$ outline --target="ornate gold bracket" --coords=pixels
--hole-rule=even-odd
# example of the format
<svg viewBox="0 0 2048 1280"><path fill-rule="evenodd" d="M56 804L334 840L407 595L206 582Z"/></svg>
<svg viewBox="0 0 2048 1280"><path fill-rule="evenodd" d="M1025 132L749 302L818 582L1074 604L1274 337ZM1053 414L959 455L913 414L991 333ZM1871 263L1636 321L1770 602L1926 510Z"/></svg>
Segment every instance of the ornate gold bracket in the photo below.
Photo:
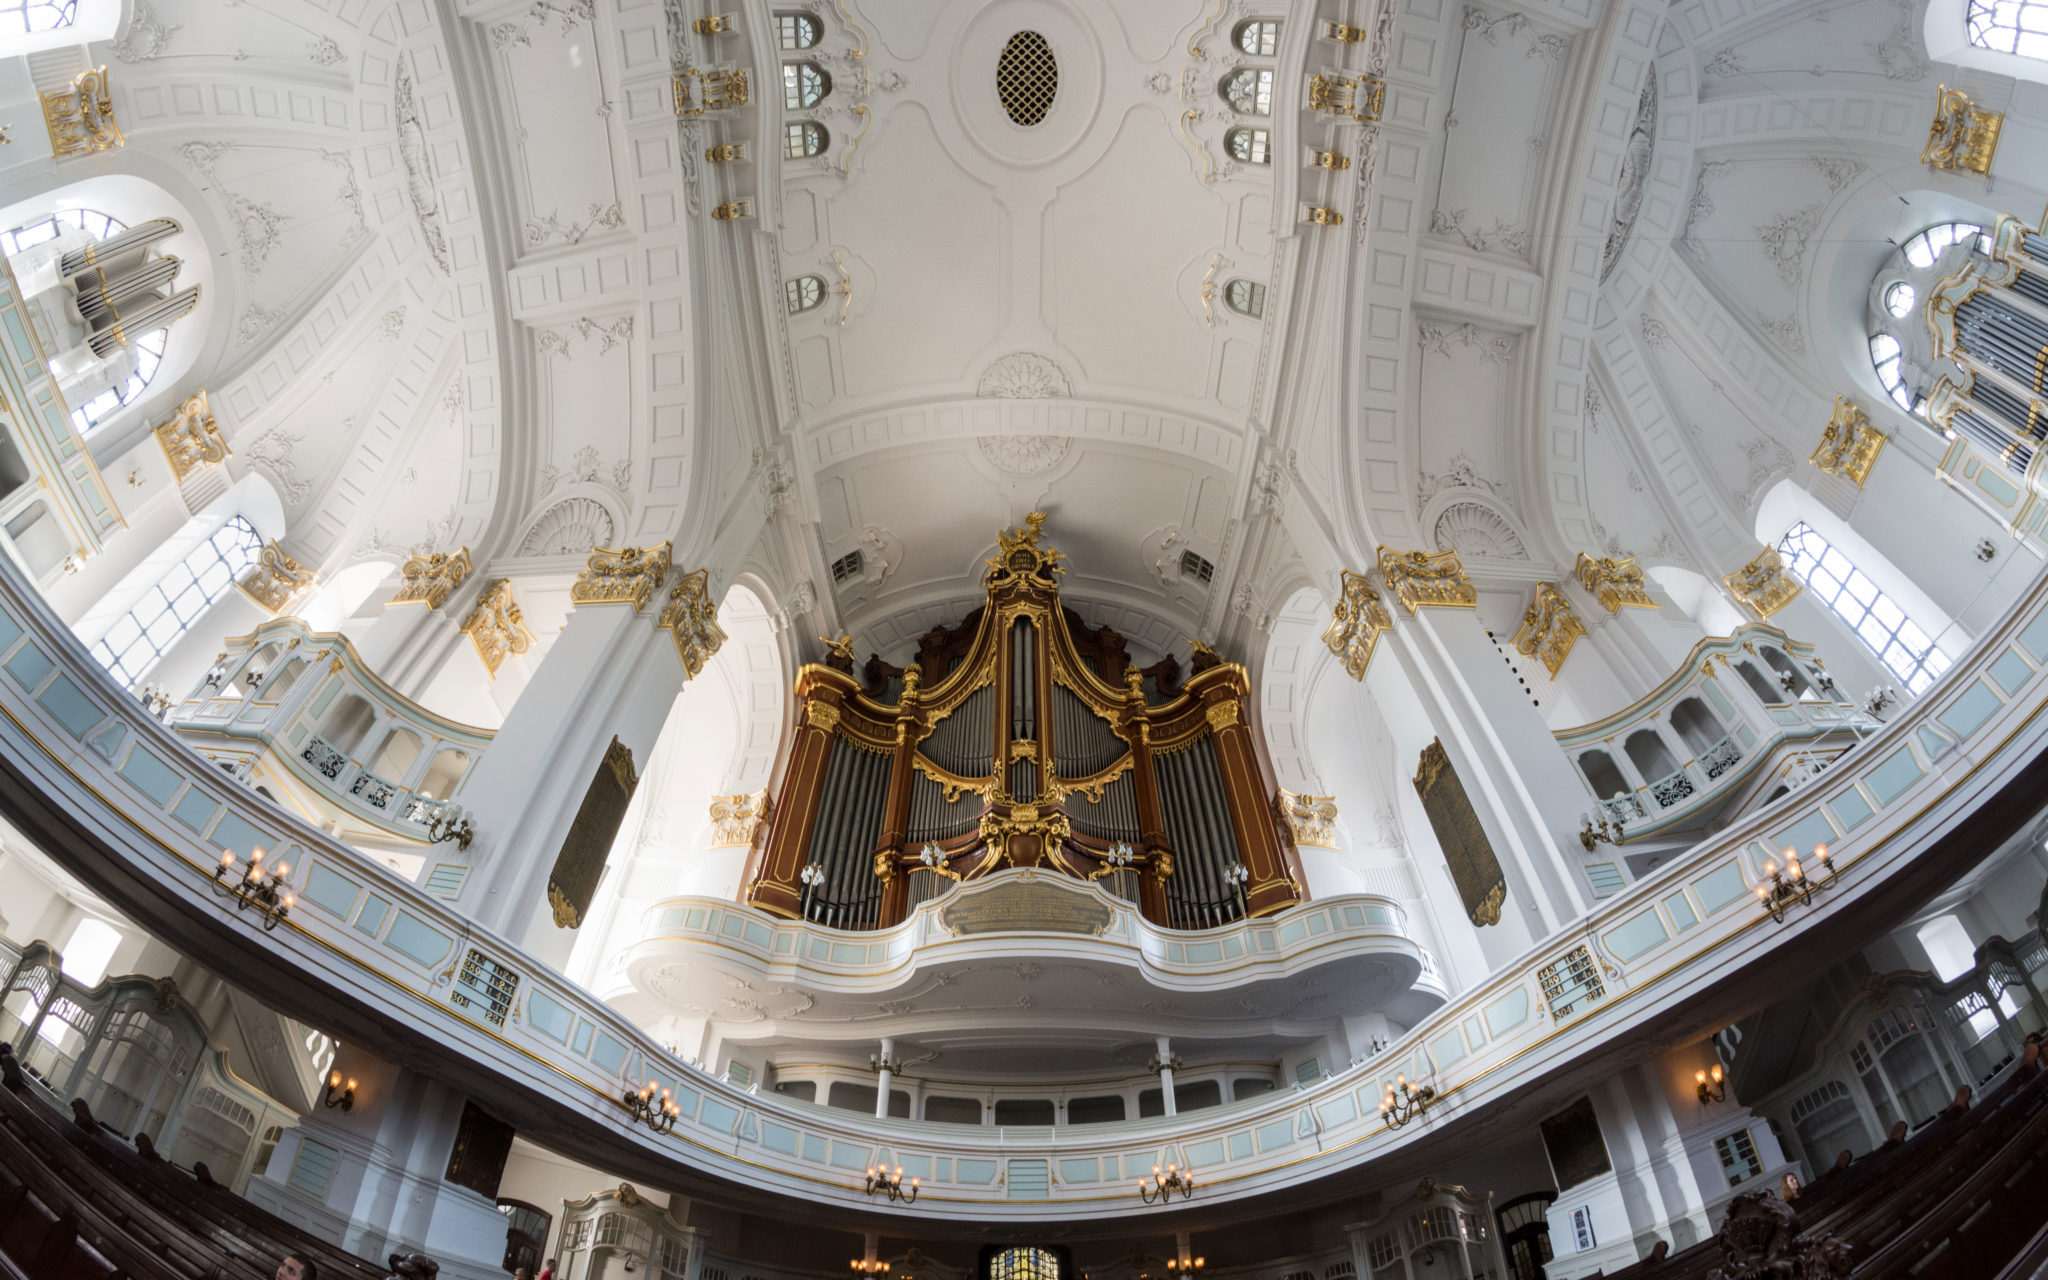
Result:
<svg viewBox="0 0 2048 1280"><path fill-rule="evenodd" d="M524 625L521 611L513 599L510 579L499 579L487 586L470 612L463 621L459 629L469 636L488 673L494 678L507 656L526 653L531 649L534 637Z"/></svg>
<svg viewBox="0 0 2048 1280"><path fill-rule="evenodd" d="M1379 595L1362 575L1346 570L1341 575L1341 596L1332 613L1332 622L1323 635L1325 646L1338 657L1346 672L1355 680L1363 680L1379 636L1392 629L1391 619Z"/></svg>
<svg viewBox="0 0 2048 1280"><path fill-rule="evenodd" d="M1657 603L1648 593L1644 572L1633 557L1595 558L1582 552L1577 557L1574 573L1581 586L1591 593L1610 614L1618 614L1622 607L1658 608Z"/></svg>
<svg viewBox="0 0 2048 1280"><path fill-rule="evenodd" d="M576 604L631 603L636 613L645 605L662 583L671 565L672 543L665 542L652 548L629 547L618 549L592 548L585 570L571 587L571 601Z"/></svg>
<svg viewBox="0 0 2048 1280"><path fill-rule="evenodd" d="M1822 473L1842 476L1863 487L1877 458L1887 441L1887 437L1873 425L1860 407L1846 397L1837 397L1833 415L1810 459Z"/></svg>
<svg viewBox="0 0 2048 1280"><path fill-rule="evenodd" d="M682 577L671 592L656 625L670 632L688 679L695 679L708 661L721 647L727 636L718 623L716 604L710 600L708 567L701 567Z"/></svg>
<svg viewBox="0 0 2048 1280"><path fill-rule="evenodd" d="M181 482L194 471L202 467L221 464L232 455L232 450L221 435L210 409L206 390L200 389L177 409L172 417L154 428L154 434L172 469L175 481Z"/></svg>
<svg viewBox="0 0 2048 1280"><path fill-rule="evenodd" d="M115 119L106 65L79 73L69 89L43 94L41 98L46 126L55 158L59 159L102 152L123 146L125 139Z"/></svg>
<svg viewBox="0 0 2048 1280"><path fill-rule="evenodd" d="M1740 569L1724 577L1724 583L1737 600L1766 620L1804 591L1804 585L1791 572L1775 547L1765 545L1757 556Z"/></svg>
<svg viewBox="0 0 2048 1280"><path fill-rule="evenodd" d="M400 570L402 585L388 604L425 603L430 610L438 609L467 578L473 568L468 548L464 547L452 553L415 554L409 557Z"/></svg>
<svg viewBox="0 0 2048 1280"><path fill-rule="evenodd" d="M1585 624L1574 614L1569 600L1550 583L1540 582L1535 586L1534 597L1513 639L1516 650L1524 656L1540 658L1551 677L1555 677L1578 639L1588 633Z"/></svg>
<svg viewBox="0 0 2048 1280"><path fill-rule="evenodd" d="M1988 177L2005 115L1976 107L1970 97L1962 91L1938 84L1936 107L1927 142L1920 156L1921 162L1940 170L1968 172Z"/></svg>
<svg viewBox="0 0 2048 1280"><path fill-rule="evenodd" d="M304 568L273 540L262 547L256 564L247 576L237 581L238 588L273 615L282 615L288 612L312 585L318 576L314 571Z"/></svg>
<svg viewBox="0 0 2048 1280"><path fill-rule="evenodd" d="M1389 589L1412 616L1422 607L1476 607L1477 591L1455 549L1430 554L1419 550L1402 553L1383 546L1378 549L1378 565Z"/></svg>

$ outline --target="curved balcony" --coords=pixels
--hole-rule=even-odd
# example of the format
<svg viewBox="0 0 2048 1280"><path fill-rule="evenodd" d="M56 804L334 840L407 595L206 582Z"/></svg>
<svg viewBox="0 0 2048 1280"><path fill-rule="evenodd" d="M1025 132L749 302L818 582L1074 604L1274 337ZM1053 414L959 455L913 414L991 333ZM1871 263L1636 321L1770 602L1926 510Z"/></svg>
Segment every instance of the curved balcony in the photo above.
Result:
<svg viewBox="0 0 2048 1280"><path fill-rule="evenodd" d="M186 700L168 707L164 720L238 778L319 823L412 842L430 841L427 828L449 803L494 736L493 731L439 717L398 692L369 670L345 635L315 632L301 619L282 616L226 643L227 649Z"/></svg>
<svg viewBox="0 0 2048 1280"><path fill-rule="evenodd" d="M1023 955L1059 964L1061 980L1031 989L1033 1027L1144 1029L1149 1034L1250 1035L1312 1012L1317 1019L1382 1011L1406 1026L1440 1005L1447 995L1428 952L1407 937L1404 911L1392 900L1363 894L1321 899L1253 921L1192 933L1153 926L1129 902L1093 884L1052 872L1010 869L981 878L918 906L904 923L882 931L850 932L774 917L732 901L681 897L656 903L645 914L646 937L621 955L618 963L635 987L679 1008L706 980L804 993L802 1008L778 1018L747 1009L741 1018L720 1020L721 1034L742 1039L777 1033L871 1041L878 1003L935 981L947 986L948 1026L986 1025L1017 1012L1018 993L1009 968Z"/></svg>
<svg viewBox="0 0 2048 1280"><path fill-rule="evenodd" d="M1793 640L1777 628L1758 623L1697 643L1673 675L1637 702L1599 721L1554 732L1557 742L1581 773L1594 803L1583 840L1589 853L1601 839L1620 844L1698 831L1711 821L1805 785L1844 752L1882 725L1840 694L1809 644Z"/></svg>
<svg viewBox="0 0 2048 1280"><path fill-rule="evenodd" d="M1873 909L1931 892L2036 815L2048 762L2048 578L2039 582L1932 688L1822 778L1688 849L1430 1014L1374 1059L1300 1089L1182 1115L1065 1128L981 1128L873 1118L759 1097L680 1062L622 1015L506 941L474 927L443 901L232 781L118 689L14 571L0 565L0 795L17 825L145 927L179 947L207 949L258 998L316 1019L341 1038L380 1042L421 1071L455 1082L483 1107L528 1117L524 1135L580 1161L669 1188L753 1202L784 1195L851 1217L983 1221L998 1204L1009 1222L1067 1222L1132 1211L1136 1169L1169 1158L1196 1170L1204 1207L1283 1193L1302 1203L1356 1192L1340 1174L1428 1143L1447 1126L1533 1124L1544 1102L1647 1041L1695 1037L1721 1024L1741 993L1804 971L1813 956L1861 939ZM281 929L266 933L215 891L221 852L264 846L290 859L299 904ZM1828 840L1842 879L1821 905L1774 924L1754 896L1768 850ZM672 1086L682 1112L672 1133L655 1134L631 1119L619 1099L628 1080ZM878 1158L920 1173L927 1191L911 1210L870 1202L860 1172ZM1376 1099L1397 1071L1436 1087L1436 1104L1402 1128L1380 1120Z"/></svg>

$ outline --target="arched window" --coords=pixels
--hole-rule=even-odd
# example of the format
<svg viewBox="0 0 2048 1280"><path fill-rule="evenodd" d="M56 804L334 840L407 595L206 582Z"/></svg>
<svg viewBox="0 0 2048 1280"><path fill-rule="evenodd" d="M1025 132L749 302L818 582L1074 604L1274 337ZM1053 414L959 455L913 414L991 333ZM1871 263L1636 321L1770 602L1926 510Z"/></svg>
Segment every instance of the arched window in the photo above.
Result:
<svg viewBox="0 0 2048 1280"><path fill-rule="evenodd" d="M150 384L161 365L169 337L168 329L159 329L134 339L126 348L132 355L132 366L126 378L72 408L73 425L83 434L126 405L138 399ZM91 240L101 240L127 229L126 223L92 209L63 210L0 233L0 252L12 259L64 238L81 243L80 233ZM11 19L19 10L7 0L0 0L0 35L12 30ZM30 26L26 30L35 31L70 25L70 15L46 26ZM28 11L51 7L36 0L27 0ZM69 15L75 8L75 0L60 6Z"/></svg>
<svg viewBox="0 0 2048 1280"><path fill-rule="evenodd" d="M1984 49L2048 60L2048 3L2043 0L1971 0L1966 22L1970 43Z"/></svg>
<svg viewBox="0 0 2048 1280"><path fill-rule="evenodd" d="M810 121L800 121L787 124L785 135L785 158L798 159L822 154L826 150L830 137L824 126Z"/></svg>
<svg viewBox="0 0 2048 1280"><path fill-rule="evenodd" d="M802 110L816 106L831 90L831 79L817 64L809 61L785 62L782 66L785 106L786 110Z"/></svg>
<svg viewBox="0 0 2048 1280"><path fill-rule="evenodd" d="M1935 646L1933 640L1858 568L1803 520L1784 535L1777 547L1791 571L1877 655L1884 666L1914 694L1925 691L1950 664L1950 659Z"/></svg>
<svg viewBox="0 0 2048 1280"><path fill-rule="evenodd" d="M1271 114L1274 79L1274 72L1267 69L1241 68L1225 77L1220 86L1220 94L1232 110L1243 115L1267 116Z"/></svg>
<svg viewBox="0 0 2048 1280"><path fill-rule="evenodd" d="M793 12L777 12L775 16L779 49L792 51L810 48L818 44L822 35L822 27L818 19L808 14Z"/></svg>
<svg viewBox="0 0 2048 1280"><path fill-rule="evenodd" d="M184 557L95 643L91 652L115 677L131 685L139 681L211 605L230 589L237 578L255 563L264 541L247 519L236 515Z"/></svg>
<svg viewBox="0 0 2048 1280"><path fill-rule="evenodd" d="M1873 281L1868 310L1869 350L1876 376L1886 393L1907 412L1918 412L1941 369L1934 367L1930 342L1917 304L1945 273L1938 265L1952 245L1967 244L1978 252L1989 252L1990 239L1981 226L1966 221L1934 225L1914 236L1890 256ZM2048 0L2041 0L2043 16L2048 16Z"/></svg>
<svg viewBox="0 0 2048 1280"><path fill-rule="evenodd" d="M1244 163L1265 165L1270 163L1270 132L1263 128L1239 127L1231 130L1226 134L1226 143L1232 158Z"/></svg>
<svg viewBox="0 0 2048 1280"><path fill-rule="evenodd" d="M1251 20L1240 23L1236 29L1234 42L1240 51L1253 56L1270 57L1276 55L1280 24L1277 20Z"/></svg>
<svg viewBox="0 0 2048 1280"><path fill-rule="evenodd" d="M28 34L70 27L76 21L78 0L0 0L0 35Z"/></svg>
<svg viewBox="0 0 2048 1280"><path fill-rule="evenodd" d="M825 285L820 277L812 275L789 280L785 284L785 296L788 313L794 315L813 309L821 303Z"/></svg>
<svg viewBox="0 0 2048 1280"><path fill-rule="evenodd" d="M1263 317L1266 289L1265 285L1239 278L1230 280L1225 286L1224 297L1226 306L1239 313L1255 319Z"/></svg>

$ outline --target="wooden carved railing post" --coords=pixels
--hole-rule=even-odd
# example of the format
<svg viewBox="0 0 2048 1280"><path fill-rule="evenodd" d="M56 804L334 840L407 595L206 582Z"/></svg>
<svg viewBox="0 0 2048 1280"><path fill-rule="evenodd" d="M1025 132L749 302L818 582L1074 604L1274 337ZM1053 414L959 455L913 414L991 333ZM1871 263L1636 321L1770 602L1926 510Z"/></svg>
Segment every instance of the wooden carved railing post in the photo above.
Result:
<svg viewBox="0 0 2048 1280"><path fill-rule="evenodd" d="M1271 817L1256 744L1243 717L1243 700L1248 690L1232 682L1213 685L1204 703L1239 854L1249 877L1244 888L1247 916L1261 916L1298 903L1302 897Z"/></svg>
<svg viewBox="0 0 2048 1280"><path fill-rule="evenodd" d="M792 919L802 915L803 895L800 874L805 864L823 790L823 776L830 759L841 709L839 689L816 678L812 669L799 676L797 691L801 713L780 794L787 799L779 808L748 884L747 903Z"/></svg>

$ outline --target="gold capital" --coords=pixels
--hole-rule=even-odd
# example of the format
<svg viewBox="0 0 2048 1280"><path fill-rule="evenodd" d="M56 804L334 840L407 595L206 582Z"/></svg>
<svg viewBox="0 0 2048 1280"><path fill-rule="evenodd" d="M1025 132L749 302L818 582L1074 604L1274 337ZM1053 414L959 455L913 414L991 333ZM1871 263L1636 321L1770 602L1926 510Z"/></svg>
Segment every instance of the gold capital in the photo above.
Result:
<svg viewBox="0 0 2048 1280"><path fill-rule="evenodd" d="M1846 397L1838 397L1831 419L1810 459L1822 473L1842 476L1863 487L1878 456L1887 442L1887 437L1873 425L1860 407Z"/></svg>
<svg viewBox="0 0 2048 1280"><path fill-rule="evenodd" d="M1740 569L1724 577L1724 583L1739 602L1756 612L1760 618L1767 619L1804 591L1804 584L1791 572L1776 548L1766 545L1753 559Z"/></svg>
<svg viewBox="0 0 2048 1280"><path fill-rule="evenodd" d="M494 678L507 656L529 652L534 638L524 625L521 611L512 596L512 585L509 579L499 579L487 586L460 626L462 632L469 635L489 674Z"/></svg>
<svg viewBox="0 0 2048 1280"><path fill-rule="evenodd" d="M1540 582L1535 586L1534 598L1513 638L1516 650L1524 656L1539 657L1552 677L1556 676L1578 638L1587 634L1587 629L1572 610L1570 602L1550 583Z"/></svg>
<svg viewBox="0 0 2048 1280"><path fill-rule="evenodd" d="M658 621L659 627L670 632L688 677L694 679L728 636L717 623L717 605L710 600L708 567L701 567L682 577L672 590Z"/></svg>
<svg viewBox="0 0 2048 1280"><path fill-rule="evenodd" d="M1382 546L1378 550L1378 564L1389 589L1412 616L1422 607L1475 607L1477 598L1476 590L1455 548L1432 554L1417 550L1404 553Z"/></svg>
<svg viewBox="0 0 2048 1280"><path fill-rule="evenodd" d="M438 609L469 575L473 567L468 548L464 547L452 553L437 552L411 555L400 569L402 585L389 604L424 603L431 609Z"/></svg>
<svg viewBox="0 0 2048 1280"><path fill-rule="evenodd" d="M575 604L631 603L637 613L661 586L671 565L672 543L665 542L652 548L627 547L619 549L593 548L584 571L571 587L571 598Z"/></svg>
<svg viewBox="0 0 2048 1280"><path fill-rule="evenodd" d="M1391 619L1379 595L1362 575L1346 570L1341 574L1341 595L1332 612L1332 621L1323 636L1324 643L1340 660L1345 670L1353 679L1362 681L1379 636L1392 629Z"/></svg>
<svg viewBox="0 0 2048 1280"><path fill-rule="evenodd" d="M1579 584L1593 595L1610 614L1617 614L1622 607L1658 608L1657 602L1648 594L1644 571L1633 557L1595 558L1582 551L1577 558L1574 571Z"/></svg>

